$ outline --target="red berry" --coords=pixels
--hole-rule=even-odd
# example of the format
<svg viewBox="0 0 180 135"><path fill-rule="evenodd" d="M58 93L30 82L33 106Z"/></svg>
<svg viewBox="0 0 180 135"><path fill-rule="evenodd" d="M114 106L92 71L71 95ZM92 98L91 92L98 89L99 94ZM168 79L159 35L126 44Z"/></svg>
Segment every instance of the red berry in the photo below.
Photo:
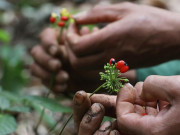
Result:
<svg viewBox="0 0 180 135"><path fill-rule="evenodd" d="M116 68L120 70L121 68L125 66L125 62L122 60L121 60L117 62Z"/></svg>
<svg viewBox="0 0 180 135"><path fill-rule="evenodd" d="M110 66L111 65L116 63L114 58L111 58L109 62Z"/></svg>
<svg viewBox="0 0 180 135"><path fill-rule="evenodd" d="M64 27L65 26L65 22L61 21L59 22L58 23L59 28L60 27Z"/></svg>
<svg viewBox="0 0 180 135"><path fill-rule="evenodd" d="M67 21L69 18L65 16L62 16L61 19L63 21Z"/></svg>
<svg viewBox="0 0 180 135"><path fill-rule="evenodd" d="M52 17L50 17L49 20L52 24L56 22L56 18Z"/></svg>
<svg viewBox="0 0 180 135"><path fill-rule="evenodd" d="M145 113L140 114L143 116L148 115Z"/></svg>
<svg viewBox="0 0 180 135"><path fill-rule="evenodd" d="M124 67L120 68L120 72L123 73L127 72L129 70L129 66L122 66Z"/></svg>

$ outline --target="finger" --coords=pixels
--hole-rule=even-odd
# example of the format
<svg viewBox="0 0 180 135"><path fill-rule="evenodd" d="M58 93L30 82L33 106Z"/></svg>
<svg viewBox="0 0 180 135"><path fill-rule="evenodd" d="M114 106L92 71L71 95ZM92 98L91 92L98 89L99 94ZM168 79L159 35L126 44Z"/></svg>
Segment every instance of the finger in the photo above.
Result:
<svg viewBox="0 0 180 135"><path fill-rule="evenodd" d="M80 35L85 35L90 33L90 31L88 27L82 27L80 31Z"/></svg>
<svg viewBox="0 0 180 135"><path fill-rule="evenodd" d="M144 108L142 106L138 105L134 105L135 113L140 114L141 115L146 113Z"/></svg>
<svg viewBox="0 0 180 135"><path fill-rule="evenodd" d="M158 113L157 109L156 109L152 107L148 107L147 105L146 109L146 113L149 115L151 115L156 116Z"/></svg>
<svg viewBox="0 0 180 135"><path fill-rule="evenodd" d="M130 113L135 113L134 102L135 104L135 90L131 84L126 84L120 91L118 94L118 97L116 103L116 111L118 115L122 115Z"/></svg>
<svg viewBox="0 0 180 135"><path fill-rule="evenodd" d="M55 93L60 93L65 92L68 86L66 85L68 84L63 83L65 84L59 84L52 87L54 88L52 88Z"/></svg>
<svg viewBox="0 0 180 135"><path fill-rule="evenodd" d="M51 75L45 70L41 68L41 67L36 64L32 64L30 67L32 75L33 75L41 79L42 80L48 80L49 79Z"/></svg>
<svg viewBox="0 0 180 135"><path fill-rule="evenodd" d="M78 134L79 128L79 126L82 119L84 115L88 110L90 107L91 103L89 98L86 92L82 91L80 91L76 92L76 93L73 100L73 109L75 128Z"/></svg>
<svg viewBox="0 0 180 135"><path fill-rule="evenodd" d="M92 30L92 32L96 32L100 30L99 29L98 27L94 27Z"/></svg>
<svg viewBox="0 0 180 135"><path fill-rule="evenodd" d="M46 69L50 70L51 71L55 71L61 67L61 62L58 60L53 58L45 52L43 48L40 46L36 46L32 49L31 54L36 62L40 65Z"/></svg>
<svg viewBox="0 0 180 135"><path fill-rule="evenodd" d="M58 30L50 28L47 28L43 30L40 35L40 39L42 43L44 48L45 48L48 53L50 48L52 46L58 46L58 38L59 34Z"/></svg>
<svg viewBox="0 0 180 135"><path fill-rule="evenodd" d="M151 102L146 102L143 100L142 100L140 96L142 92L143 86L143 82L138 82L137 84L136 82L135 88L134 86L136 95L135 104L137 104L143 106L147 106L154 107L156 110L157 106L157 101Z"/></svg>
<svg viewBox="0 0 180 135"><path fill-rule="evenodd" d="M93 134L96 135L109 135L110 132L112 128L112 123L110 121L106 121L100 126L99 130L98 130Z"/></svg>
<svg viewBox="0 0 180 135"><path fill-rule="evenodd" d="M78 135L84 135L85 132L86 134L87 135L91 135L96 131L97 131L100 126L101 123L104 116L104 112L105 112L104 108L101 104L97 103L94 103L85 115L82 120L80 124L79 133Z"/></svg>
<svg viewBox="0 0 180 135"><path fill-rule="evenodd" d="M117 20L117 12L114 12L114 11L113 7L115 6L95 6L94 8L87 12L86 11L84 12L79 13L75 15L74 16L74 17L76 21L76 23L81 24L90 24L104 22L111 22Z"/></svg>
<svg viewBox="0 0 180 135"><path fill-rule="evenodd" d="M161 101L160 99L159 104L159 111L160 111L168 105L169 105L169 103L165 101Z"/></svg>
<svg viewBox="0 0 180 135"><path fill-rule="evenodd" d="M116 115L116 100L117 96L108 95L102 94L95 94L90 98L92 103L100 103L104 106L105 110L105 115L107 116L114 117L115 119Z"/></svg>
<svg viewBox="0 0 180 135"><path fill-rule="evenodd" d="M114 130L110 132L110 135L120 135L119 131L115 130Z"/></svg>
<svg viewBox="0 0 180 135"><path fill-rule="evenodd" d="M128 11L132 11L130 10L134 8L134 6L136 5L128 2L124 2L119 4L114 5L106 6L99 5L94 7L94 8L87 12L82 12L75 15L74 16L74 17L76 21L76 23L81 24L90 24L97 23L112 22L122 18L126 15L127 15Z"/></svg>
<svg viewBox="0 0 180 135"><path fill-rule="evenodd" d="M161 122L162 121L152 115L143 116L136 113L135 112L135 108L133 104L134 104L135 100L135 91L133 87L127 84L121 89L121 90L118 94L116 107L117 117L118 128L121 133L134 133L134 135L145 134L147 133L147 130L149 130L149 127L153 127L155 125L159 125Z"/></svg>
<svg viewBox="0 0 180 135"><path fill-rule="evenodd" d="M68 29L66 37L66 40L69 46L77 56L88 55L88 54L101 51L103 46L102 47L102 43L101 45L100 42L105 40L106 36L101 36L105 34L103 33L106 32L108 34L106 31L106 29L102 29L96 32L95 32L81 36L76 32L76 28L75 24L71 24Z"/></svg>
<svg viewBox="0 0 180 135"><path fill-rule="evenodd" d="M118 129L123 133L133 132L137 129L134 129L134 125L139 126L137 127L142 128L141 118L142 116L136 113L135 114L135 109L134 105L135 101L135 91L133 87L129 84L126 84L118 93L116 105L116 111L117 117Z"/></svg>
<svg viewBox="0 0 180 135"><path fill-rule="evenodd" d="M56 75L55 81L58 83L62 83L60 84L65 83L69 80L69 75L66 71L62 70L60 70Z"/></svg>
<svg viewBox="0 0 180 135"><path fill-rule="evenodd" d="M105 52L101 52L92 54L82 57L78 57L69 46L70 45L66 45L67 50L69 58L70 58L70 62L73 68L76 69L86 70L87 69L96 70L103 66L103 64L108 60L104 57L106 57L106 53ZM93 64L96 63L96 65ZM91 65L93 66L90 66Z"/></svg>
<svg viewBox="0 0 180 135"><path fill-rule="evenodd" d="M154 76L150 76L144 81L142 95L141 93L141 98L147 101L154 101L158 99L161 100L166 101L172 104L174 104L180 94L180 92L178 90L180 87L178 84L180 83L180 78L177 77L179 76L158 76L152 75ZM177 81L172 81L175 80Z"/></svg>

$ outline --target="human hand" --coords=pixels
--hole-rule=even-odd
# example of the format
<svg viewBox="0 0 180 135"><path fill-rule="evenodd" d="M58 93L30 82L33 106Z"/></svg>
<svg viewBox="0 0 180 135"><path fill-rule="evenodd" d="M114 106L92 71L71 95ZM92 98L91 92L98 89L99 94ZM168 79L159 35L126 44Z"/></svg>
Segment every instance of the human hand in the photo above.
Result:
<svg viewBox="0 0 180 135"><path fill-rule="evenodd" d="M110 6L97 6L91 10L85 13L80 14L75 16L76 24L93 24L102 22L105 23L109 23L107 26L93 33L82 36L78 34L77 26L74 24L70 27L67 33L66 40L68 51L71 56L70 62L72 66L76 69L102 69L103 65L112 57L116 59L121 59L125 60L129 64L131 68L135 68L140 67L153 65L162 62L172 59L179 58L179 48L180 40L178 36L179 34L180 17L178 14L170 12L165 10L147 6L133 4L125 2L127 3L123 3Z"/></svg>
<svg viewBox="0 0 180 135"><path fill-rule="evenodd" d="M62 43L61 41L60 46L58 42L59 33L56 29L47 28L40 34L41 45L37 45L32 49L31 53L35 61L31 66L31 70L33 75L41 79L44 85L45 84L48 88L52 73L56 72L56 76L53 88L51 89L55 92L65 92L82 89L82 88L87 89L91 89L96 88L98 84L97 83L95 78L91 75L93 72L93 75L98 75L98 71L91 71L89 72L85 71L81 71L75 72L71 67L69 64L69 59L67 53L67 51L64 45L64 38L61 39ZM83 27L80 31L80 35L84 35L90 32L88 28L87 27ZM98 29L94 27L93 32L97 30ZM64 33L62 37L64 37ZM98 78L99 80L99 75Z"/></svg>
<svg viewBox="0 0 180 135"><path fill-rule="evenodd" d="M118 94L116 108L118 129L123 133L127 135L133 134L134 135L178 135L180 131L180 120L177 119L180 113L179 104L180 106L180 90L179 92L180 87L179 82L180 84L180 76L150 76L143 82L137 83L135 87L123 88ZM145 113L144 112L143 106L146 106L146 110L147 115L142 117L141 113ZM159 112L156 106L156 101L160 101ZM138 108L138 111L135 110Z"/></svg>
<svg viewBox="0 0 180 135"><path fill-rule="evenodd" d="M73 112L75 128L78 135L85 135L83 134L90 135L120 135L119 132L120 131L115 130L116 121L112 123L108 121L105 122L101 125L105 112L107 115L108 110L105 110L104 106L107 108L105 109L109 109L113 106L115 106L115 102L116 97L114 96L101 95L98 94L91 98L91 99L87 96L89 95L83 91L78 91L75 95L73 100L73 104L74 114ZM102 104L98 103L92 103L95 101L99 102L98 101L98 100L100 96L101 96L101 103L103 100L104 107ZM113 103L114 104L108 104L107 96Z"/></svg>
<svg viewBox="0 0 180 135"><path fill-rule="evenodd" d="M33 57L35 62L31 65L31 71L33 75L41 79L42 82L48 87L49 87L49 83L52 75L52 73L56 72L55 82L53 88L54 91L59 92L63 92L67 88L67 84L66 84L69 78L69 74L63 69L65 64L63 63L67 63L67 55L64 44L63 46L63 41L62 39L60 44L62 45L59 45L58 40L59 34L58 30L53 29L49 28L46 28L40 35L41 45L37 45L34 47L33 48L31 52L32 56Z"/></svg>

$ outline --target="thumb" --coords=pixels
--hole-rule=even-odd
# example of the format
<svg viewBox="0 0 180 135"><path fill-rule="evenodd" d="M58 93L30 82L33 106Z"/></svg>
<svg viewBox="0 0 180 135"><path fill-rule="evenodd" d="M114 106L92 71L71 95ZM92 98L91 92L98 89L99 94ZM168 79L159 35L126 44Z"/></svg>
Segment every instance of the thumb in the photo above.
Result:
<svg viewBox="0 0 180 135"><path fill-rule="evenodd" d="M127 12L131 11L131 9L136 5L128 2L123 2L119 4L117 4L106 6L99 5L94 7L94 8L87 12L82 12L78 14L77 13L74 17L76 21L76 23L81 24L85 24L102 23L111 22L121 19L125 14L126 16Z"/></svg>
<svg viewBox="0 0 180 135"><path fill-rule="evenodd" d="M179 87L180 81L180 76L159 76L151 75L153 76L149 76L144 82L143 85L143 89L140 97L144 100L149 101L161 100L166 101L170 103L175 103L173 102L177 100L180 95L180 91L179 93L180 85Z"/></svg>
<svg viewBox="0 0 180 135"><path fill-rule="evenodd" d="M107 22L112 22L116 20L117 20L117 11L116 13L113 9L113 6L103 6L97 5L99 6L96 6L92 9L91 10L82 12L75 15L74 16L75 19L77 24L91 24Z"/></svg>

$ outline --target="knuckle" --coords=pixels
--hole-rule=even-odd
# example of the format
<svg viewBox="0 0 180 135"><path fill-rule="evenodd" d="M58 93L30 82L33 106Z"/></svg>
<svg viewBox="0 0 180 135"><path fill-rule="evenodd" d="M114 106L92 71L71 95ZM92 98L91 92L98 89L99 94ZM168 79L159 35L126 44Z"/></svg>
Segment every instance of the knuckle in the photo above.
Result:
<svg viewBox="0 0 180 135"><path fill-rule="evenodd" d="M154 80L154 78L157 76L155 75L151 75L149 76L145 79L144 83L149 83Z"/></svg>
<svg viewBox="0 0 180 135"><path fill-rule="evenodd" d="M98 5L94 6L95 7L91 10L93 11L96 11L101 9L105 6L99 5Z"/></svg>
<svg viewBox="0 0 180 135"><path fill-rule="evenodd" d="M42 48L38 45L34 47L33 47L31 51L31 55L34 56L36 56L39 52L41 49Z"/></svg>
<svg viewBox="0 0 180 135"><path fill-rule="evenodd" d="M129 8L132 4L132 3L125 1L127 2L122 2L122 4L121 5L126 8Z"/></svg>
<svg viewBox="0 0 180 135"><path fill-rule="evenodd" d="M71 64L73 69L78 69L78 68L80 64L78 63L78 59L76 58L72 58L71 60Z"/></svg>

